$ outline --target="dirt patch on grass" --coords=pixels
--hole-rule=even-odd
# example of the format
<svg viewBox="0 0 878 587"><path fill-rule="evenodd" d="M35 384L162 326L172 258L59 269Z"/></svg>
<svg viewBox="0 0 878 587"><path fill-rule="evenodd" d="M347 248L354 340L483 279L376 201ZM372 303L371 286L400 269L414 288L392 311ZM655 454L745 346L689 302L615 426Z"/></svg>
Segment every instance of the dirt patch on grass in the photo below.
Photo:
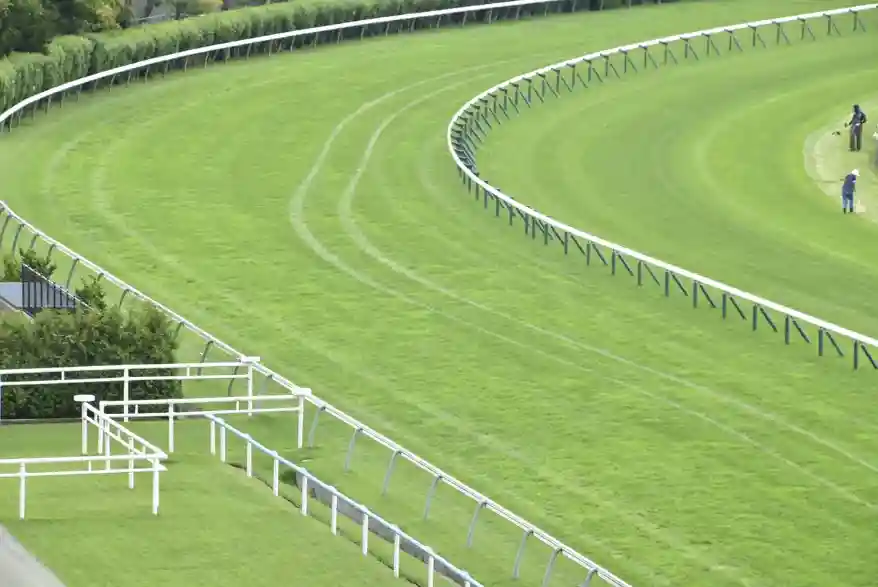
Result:
<svg viewBox="0 0 878 587"><path fill-rule="evenodd" d="M841 207L841 187L844 176L855 168L860 170L860 176L857 187L855 202L856 212L873 221L878 223L878 142L871 136L878 130L872 120L868 123L863 136L863 149L859 152L848 151L849 137L848 130L844 128L845 118L828 124L812 133L806 139L804 149L805 168L809 175L824 193L838 201L839 211ZM862 105L866 112L878 112L878 100Z"/></svg>

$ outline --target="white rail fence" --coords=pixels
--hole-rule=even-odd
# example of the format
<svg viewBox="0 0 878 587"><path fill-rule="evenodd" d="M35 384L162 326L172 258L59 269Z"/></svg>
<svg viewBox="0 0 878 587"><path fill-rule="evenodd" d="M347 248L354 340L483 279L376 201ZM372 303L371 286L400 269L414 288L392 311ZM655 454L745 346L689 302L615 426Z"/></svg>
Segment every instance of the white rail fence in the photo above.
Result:
<svg viewBox="0 0 878 587"><path fill-rule="evenodd" d="M824 356L827 345L841 357L849 347L854 370L858 368L864 357L872 367L878 369L878 340L662 261L577 229L541 213L499 190L479 175L474 154L493 127L533 106L581 87L585 88L625 74L676 63L682 60L697 60L704 56L743 51L745 46L767 47L766 33L775 44L791 44L791 38L801 41L818 39L812 26L819 23L827 36L841 35L840 19L847 19L853 32L866 31L861 14L878 9L877 3L738 24L655 39L591 53L522 74L489 88L463 105L451 119L447 133L447 144L464 185L486 209L492 209L497 217L508 216L509 226L520 218L527 236L560 246L565 254L580 253L588 265L594 262L635 279L638 286L651 282L663 289L665 297L678 290L697 308L701 304L720 310L723 319L736 314L748 322L755 332L762 322L777 333L782 329L785 345L797 336L810 345L813 341L805 326L814 327L818 356Z"/></svg>
<svg viewBox="0 0 878 587"><path fill-rule="evenodd" d="M295 473L295 485L299 490L299 507L302 515L307 516L313 501L328 508L330 515L330 530L335 535L339 534L339 514L360 526L360 543L362 555L369 556L372 535L392 546L392 567L395 578L401 574L401 555L405 554L426 564L426 587L433 587L439 575L464 587L481 587L481 583L472 578L469 573L459 568L427 546L372 511L316 477L309 472L256 441L253 437L232 426L219 417L209 413L202 415L210 421L210 453L218 456L223 463L228 462L228 451L229 435L245 442L244 470L248 477L254 477L254 451L269 457L272 463L271 485L274 496L280 496L281 475L284 469Z"/></svg>
<svg viewBox="0 0 878 587"><path fill-rule="evenodd" d="M168 418L168 451L172 454L175 450L175 427L179 420L198 417L243 414L250 416L258 414L281 413L297 413L297 448L301 449L304 445L304 426L305 400L311 393L310 389L302 388L288 395L203 397L134 400L107 400L99 402L99 410L111 419L145 419ZM263 402L271 404L291 404L277 407L258 407ZM125 411L117 414L110 410L119 406ZM187 411L186 407L194 407L196 411ZM102 440L99 436L98 447L102 447ZM141 411L141 407L152 408L147 411ZM227 403L229 408L219 408ZM129 412L130 407L134 409L133 413ZM242 408L242 403L248 407Z"/></svg>
<svg viewBox="0 0 878 587"><path fill-rule="evenodd" d="M66 456L0 459L0 479L19 478L19 518L24 520L27 512L27 479L39 477L60 477L102 475L128 475L128 489L135 489L135 474L149 472L152 476L152 514L158 515L160 502L160 486L159 475L167 470L163 463L167 458L167 454L151 443L117 423L90 404L94 396L76 396L81 403L82 443L80 456ZM88 428L95 426L105 440L97 455L88 455ZM111 440L119 444L123 450L120 454L111 454Z"/></svg>
<svg viewBox="0 0 878 587"><path fill-rule="evenodd" d="M226 61L235 57L249 58L252 53L266 52L270 55L295 50L297 40L304 40L305 45L317 45L321 40L330 43L340 42L345 34L358 31L360 39L377 34L383 35L413 31L420 28L441 28L444 19L446 26L459 23L461 27L474 22L492 23L503 20L514 20L542 12L542 16L563 11L571 12L588 8L588 0L512 0L502 2L404 14L347 22L279 33L185 50L110 69L68 82L28 97L0 114L0 132L11 130L20 123L28 108L33 116L41 106L48 110L57 96L61 104L69 92L75 92L76 96L89 84L95 89L102 82L116 83L122 75L126 83L142 74L148 79L151 73L166 73L172 69L186 69L197 64L192 59L199 56L204 58L203 66L216 61Z"/></svg>
<svg viewBox="0 0 878 587"><path fill-rule="evenodd" d="M195 382L200 381L229 381L228 393L231 393L232 385L238 380L245 382L248 406L252 409L255 367L259 361L259 357L239 356L237 361L158 364L102 365L41 368L0 369L0 423L3 419L2 405L4 393L7 388L18 387L31 388L61 386L86 386L90 384L121 384L121 399L125 402L129 401L132 385L140 382L163 381ZM124 403L123 420L128 421L128 403Z"/></svg>
<svg viewBox="0 0 878 587"><path fill-rule="evenodd" d="M28 98L0 114L0 131L13 129L28 111L33 115L42 107L48 109L55 99L62 102L68 94L80 92L86 86L97 87L102 82L115 83L124 77L126 82L142 74L146 80L151 73L167 72L172 67L186 69L193 57L202 55L206 66L212 59L240 55L245 48L249 57L251 47L267 47L269 54L294 48L293 42L284 47L283 42L299 37L316 41L328 33L337 33L336 40L347 30L360 28L360 37L372 34L376 27L384 27L384 33L401 32L407 22L409 31L424 21L434 28L454 17L462 17L460 24L466 24L468 15L483 14L486 22L507 19L516 19L541 7L544 14L559 12L567 6L571 11L586 4L559 0L517 0L506 2L372 19L290 32L199 48L150 59L92 75L63 84ZM440 485L450 488L472 501L474 511L469 523L466 545L472 547L474 530L483 511L490 512L516 527L522 533L511 570L512 577L519 578L526 548L535 541L550 551L542 583L548 585L557 560L563 558L580 568L586 585L597 579L615 587L627 587L627 583L590 559L531 523L380 433L314 395L304 395L306 402L315 408L307 444L314 446L319 415L324 413L349 427L351 435L344 467L350 468L356 439L365 437L384 447L391 454L384 477L383 492L388 491L393 472L401 460L428 474L433 479L425 499L424 520L429 519L431 503ZM38 243L46 247L48 255L61 255L69 261L65 287L70 288L76 271L86 271L100 278L106 286L118 288L120 295L117 303L121 305L130 298L155 306L176 323L178 334L184 331L202 340L201 361L206 361L210 352L221 352L229 359L240 362L246 359L245 355L167 307L67 247L18 215L4 202L0 202L3 218L0 228L0 246L11 237L10 251L34 249ZM258 394L262 396L269 385L279 386L287 393L301 393L303 389L277 373L258 363L251 368L262 377Z"/></svg>

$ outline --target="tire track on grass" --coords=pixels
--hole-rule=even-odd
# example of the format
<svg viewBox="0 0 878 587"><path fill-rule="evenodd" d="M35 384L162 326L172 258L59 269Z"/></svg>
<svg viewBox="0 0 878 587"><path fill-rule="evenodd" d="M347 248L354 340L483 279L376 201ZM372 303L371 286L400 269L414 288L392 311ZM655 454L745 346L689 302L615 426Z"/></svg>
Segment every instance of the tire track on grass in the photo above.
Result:
<svg viewBox="0 0 878 587"><path fill-rule="evenodd" d="M376 144L387 127L400 115L447 89L443 89L413 101L386 118L374 131L365 149L358 166L339 202L338 209L344 230L355 242L361 250L390 269L427 288L491 314L519 323L542 334L549 334L554 332L520 320L476 302L432 282L383 255L359 229L352 217L352 203L360 180L367 168ZM650 393L638 386L607 375L600 375L608 381L646 395L704 421L734 436L850 500L873 509L874 505L835 483L814 473L755 440L746 434L719 422L701 412L687 408L665 397ZM365 283L410 303L422 304L367 277ZM594 371L534 348L529 345L523 345L529 350L561 363L590 373ZM561 339L590 352L595 348L560 335ZM524 344L502 335L503 341L518 345ZM479 326L480 331L493 336L502 336ZM474 326L455 317L455 321ZM606 354L616 358L613 354L601 349ZM449 317L445 312L438 312L444 316ZM363 275L355 271L351 275ZM328 253L320 244L316 243L324 251Z"/></svg>
<svg viewBox="0 0 878 587"><path fill-rule="evenodd" d="M377 248L371 242L355 223L352 213L352 206L357 184L367 164L375 143L387 125L378 128L367 148L368 157L361 159L361 168L345 191L339 204L339 213L344 229L363 252L397 273L427 288L450 298L506 320L514 322L540 334L550 336L574 348L594 352L606 357L625 364L633 364L632 362L607 351L581 342L566 336L527 322L477 302L424 278L414 271L403 266L386 256ZM676 383L685 381L685 386L708 395L713 398L787 429L807 438L861 466L873 472L878 472L877 467L835 444L770 412L761 409L708 387L695 384L645 366L634 364L641 370ZM606 380L622 385L634 385L604 374ZM554 355L546 355L554 359ZM594 373L590 368L587 372Z"/></svg>
<svg viewBox="0 0 878 587"><path fill-rule="evenodd" d="M291 203L290 220L299 237L323 260L360 282L391 297L441 316L486 335L530 351L531 347L514 340L461 319L385 286L350 266L326 248L309 229L304 219L304 205L311 182L318 173L330 150L331 144L342 130L335 128L315 165L294 193ZM483 445L487 444L496 447L502 447L501 452L521 462L531 463L514 452L504 443L490 435L477 432L459 418L448 413L437 406L431 405L422 401L414 402L403 395L397 396L409 405L414 405L430 414L432 418L440 417ZM402 108L382 123L382 131L401 113L430 98L470 81L467 81L445 87L413 101ZM580 533L580 537L605 550L612 550L610 545L593 535ZM361 114L366 110L362 107L341 121L346 124L353 120L355 114ZM349 184L355 186L365 168L356 170L355 177ZM532 498L514 494L517 500L537 505L532 502ZM618 511L618 506L612 505L605 501L597 505ZM654 570L640 567L639 573L655 576ZM581 497L590 497L585 491L575 491ZM636 563L626 558L626 563L630 566L639 567ZM664 586L670 583L667 579L657 577ZM545 480L551 480L551 476L544 472ZM674 548L680 545L668 543ZM569 491L574 485L564 488ZM699 557L698 562L705 563Z"/></svg>
<svg viewBox="0 0 878 587"><path fill-rule="evenodd" d="M709 396L743 412L754 415L797 434L874 473L878 473L878 465L872 463L834 440L825 438L778 415L757 405L752 404L711 387L684 380L672 379L675 383ZM428 178L424 168L419 168L419 177L423 186L430 192L438 196L438 190ZM567 340L565 336L540 328L541 333L550 335L576 347L591 351L591 347L583 348L581 341ZM455 240L439 235L439 238L465 255L473 257L472 251L465 247L461 247ZM844 415L850 421L857 422L860 427L873 430L878 429L875 425L853 416ZM550 275L556 276L559 282L575 285L577 281L556 272L554 268L549 268ZM635 368L650 370L651 374L664 378L673 374L663 372L659 375L643 365L635 364ZM546 271L549 266L543 262L535 261L535 256L530 256L529 261ZM394 266L387 265L396 272L393 266L405 268L387 257ZM373 246L372 250L382 257L384 255ZM354 227L360 237L366 238L360 230ZM495 310L482 306L487 311L496 314ZM514 319L510 315L504 315L508 319ZM521 324L529 328L533 325ZM449 291L437 286L443 289L442 293ZM348 205L348 215L351 207Z"/></svg>
<svg viewBox="0 0 878 587"><path fill-rule="evenodd" d="M585 372L594 372L592 370L562 359L518 341L504 336L435 309L393 289L387 287L349 266L325 248L301 222L298 231L306 232L304 237L321 257L361 282L379 291L418 307L426 308L451 320L503 341L520 347L534 354L539 354L568 367ZM596 505L615 511L619 517L625 519L634 526L676 549L686 558L726 574L731 574L735 580L746 585L752 584L753 580L742 576L732 565L718 564L711 558L698 553L679 540L668 536L666 531L651 523L645 522L627 510L604 499ZM664 402L691 415L696 416L777 459L821 484L828 486L848 498L859 503L866 503L848 491L814 474L779 454L765 447L745 434L719 423L705 414L691 410L664 398L620 380L608 378L611 382L628 387L655 400ZM349 206L360 179L365 171L375 145L386 128L401 114L421 103L448 89L448 87L411 102L383 121L370 139L360 163L343 194L340 205L344 224L345 201ZM489 436L495 447L499 447L501 452L519 461L524 460L532 469L535 465L528 459L524 459L502 442ZM573 483L560 488L595 502L595 497L589 493L573 490ZM295 216L301 220L303 199L300 195L294 207ZM466 425L458 421L458 428L467 430L469 435L473 435ZM842 522L830 519L837 524Z"/></svg>

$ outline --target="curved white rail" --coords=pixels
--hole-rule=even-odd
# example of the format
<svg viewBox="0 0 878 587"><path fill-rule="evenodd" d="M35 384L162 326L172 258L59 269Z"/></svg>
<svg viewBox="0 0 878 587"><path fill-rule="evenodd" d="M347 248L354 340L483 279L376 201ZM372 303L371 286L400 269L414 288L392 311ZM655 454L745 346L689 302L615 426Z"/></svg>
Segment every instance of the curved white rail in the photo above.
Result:
<svg viewBox="0 0 878 587"><path fill-rule="evenodd" d="M877 369L875 361L867 347L878 350L878 339L848 329L665 262L577 229L541 213L493 187L474 173L461 157L463 134L473 129L473 119L483 129L478 121L483 120L489 127L488 115L496 116L499 99L509 100L510 94L517 96L521 91L519 86L526 83L531 88L535 80L544 86L548 77L553 74L561 81L561 69L572 68L574 76L576 65L586 64L591 72L594 62L609 66L609 59L613 56L623 57L627 68L630 52L640 50L648 52L651 47L666 46L672 43L683 42L688 53L692 39L703 38L710 44L713 36L725 33L732 35L740 31L754 31L754 45L756 31L762 27L777 26L780 43L781 27L789 23L803 23L802 35L804 39L806 22L827 18L832 31L832 17L846 15L857 17L859 13L878 9L878 3L731 25L665 37L591 53L547 66L512 78L492 87L473 98L461 107L450 121L447 131L447 146L465 182L473 184L485 194L502 202L505 207L542 224L549 240L548 226L569 238L584 240L590 246L602 247L612 253L614 271L617 257L633 277L633 273L624 259L634 259L638 264L638 273L642 264L666 273L666 291L669 275L687 293L677 279L682 277L692 282L694 297L700 291L710 300L705 286L722 293L725 311L726 295L743 315L735 300L743 300L753 305L753 328L760 313L776 331L776 328L765 310L771 310L785 317L787 342L789 343L790 321L806 341L811 342L798 323L809 324L817 328L822 355L824 332L841 355L841 350L831 337L835 334L853 341L854 366L857 365L859 351L863 351ZM493 112L489 103L493 100Z"/></svg>
<svg viewBox="0 0 878 587"><path fill-rule="evenodd" d="M428 496L424 516L428 515L430 501L437 485L443 483L474 501L475 512L470 523L470 539L480 510L486 509L519 528L522 536L515 558L512 574L516 579L529 537L547 546L551 551L543 582L547 584L557 557L561 556L582 568L586 586L596 576L612 587L630 587L627 583L596 563L511 511L373 429L312 394L303 396L316 408L316 414L326 413L353 429L352 441L358 435L366 436L389 450L392 454L385 477L385 488L398 457L433 476L431 492ZM23 100L0 115L0 134L6 127L11 131L14 121L30 108L35 112L42 102L48 108L53 98L60 95L62 100L67 93L98 81L144 70L149 73L151 67L202 54L206 55L228 49L353 28L420 20L434 18L437 27L443 16L483 12L488 12L488 22L493 22L491 15L500 10L515 11L515 19L521 7L536 5L559 6L564 0L514 0L505 2L384 17L294 31L198 48L142 61L91 75L57 86ZM15 222L13 248L25 229L31 236L30 249L38 239L46 243L51 251L60 253L73 260L68 279L72 278L74 267L84 267L122 291L121 302L128 295L158 308L181 327L185 328L206 343L202 361L212 346L226 353L231 359L246 362L248 357L157 301L67 247L18 215L4 201L0 201L0 208L5 216L0 231L1 244L11 222ZM305 390L258 362L252 368L265 377L264 383L273 382L290 392L299 393ZM576 0L572 4L575 11Z"/></svg>
<svg viewBox="0 0 878 587"><path fill-rule="evenodd" d="M376 25L409 22L414 25L414 21L436 19L437 27L442 17L462 14L486 12L490 23L494 11L537 5L551 6L555 5L560 7L565 0L511 0L511 1L405 14L361 20L291 31L201 47L161 56L103 71L56 86L27 98L0 114L0 132L4 124L29 106L37 104L54 96L108 78L113 78L119 75L185 58L243 47L326 33L369 27ZM576 0L572 1L572 8L576 10Z"/></svg>

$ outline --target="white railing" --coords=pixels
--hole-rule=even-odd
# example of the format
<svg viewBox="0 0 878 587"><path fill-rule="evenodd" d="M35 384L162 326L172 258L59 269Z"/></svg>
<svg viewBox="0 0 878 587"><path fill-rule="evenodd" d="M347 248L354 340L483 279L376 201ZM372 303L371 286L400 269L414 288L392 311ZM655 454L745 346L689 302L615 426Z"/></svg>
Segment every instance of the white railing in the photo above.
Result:
<svg viewBox="0 0 878 587"><path fill-rule="evenodd" d="M304 426L305 398L312 393L309 389L300 389L288 395L207 397L130 400L107 400L99 402L99 410L109 418L144 419L168 418L168 451L172 454L175 450L175 423L181 419L196 417L244 414L249 416L273 413L297 413L297 448L301 449L304 445ZM263 402L293 404L279 407L253 407ZM197 411L182 411L176 406L195 406ZM164 408L164 410L140 411L140 406ZM107 410L116 407L122 407L124 411L118 415ZM230 403L232 407L225 409L216 409L216 406ZM133 413L129 412L129 407L135 408ZM242 409L242 403L248 407Z"/></svg>
<svg viewBox="0 0 878 587"><path fill-rule="evenodd" d="M95 475L128 475L128 488L134 490L136 473L152 473L152 514L158 515L160 499L159 474L168 470L161 462L168 458L166 453L141 437L115 422L88 403L94 396L77 396L81 403L82 443L80 456L41 457L0 459L0 479L19 478L19 519L25 519L27 510L27 479L37 477L61 477ZM88 455L88 433L89 425L97 427L101 437L106 439L96 455ZM111 439L123 446L124 453L115 455L111 454ZM80 468L65 468L59 467L42 470L49 465L83 466ZM123 467L112 467L116 463L123 464ZM8 473L7 468L16 469ZM102 468L94 465L103 464Z"/></svg>
<svg viewBox="0 0 878 587"><path fill-rule="evenodd" d="M370 510L342 493L332 486L324 483L307 471L254 440L252 436L237 429L218 417L210 414L201 414L210 420L210 452L225 463L228 459L228 434L245 441L244 469L247 477L254 477L253 455L255 450L271 458L272 462L271 485L274 496L279 496L281 467L294 471L296 475L296 484L300 489L300 512L307 517L312 499L330 508L330 528L334 536L338 534L339 514L359 524L361 530L360 544L364 557L370 553L370 536L374 535L392 545L393 558L392 565L394 576L400 577L401 554L405 553L424 562L427 567L427 587L433 587L438 574L464 587L482 587L479 582L425 545Z"/></svg>
<svg viewBox="0 0 878 587"><path fill-rule="evenodd" d="M493 124L500 124L521 106L540 103L566 89L571 91L578 85L586 86L612 76L619 77L619 69L637 71L642 56L642 68L659 67L656 56L665 64L678 62L672 46L676 45L686 59L698 59L698 50L704 55L720 54L717 39L728 40L728 51L743 51L740 34L747 33L746 43L766 45L760 31L770 28L777 44L790 42L787 28L791 25L797 26L800 39L817 39L810 25L816 21L825 21L827 34L840 34L835 18L845 16L853 17L853 30L866 30L859 14L878 9L878 3L719 27L646 41L591 53L547 66L512 78L490 88L470 100L459 109L448 124L447 145L464 183L488 209L490 200L498 217L502 209L508 213L510 225L517 216L521 218L530 237L536 239L538 232L545 243L558 241L566 255L570 249L582 253L590 265L593 255L615 274L618 270L636 278L638 286L650 280L663 287L666 297L676 288L691 299L696 308L701 297L712 308L718 307L711 294L718 295L723 319L733 309L755 329L762 320L776 332L780 331L770 312L782 317L785 344L790 344L794 331L809 345L811 340L803 325L816 327L818 354L823 357L826 339L841 357L845 354L834 337L846 338L852 343L853 366L858 369L862 353L876 370L878 365L873 353L878 351L878 340L665 262L577 229L539 212L497 189L480 177L476 168L474 154ZM742 301L751 305L747 314L740 307ZM703 40L703 49L694 47L697 39ZM690 282L685 287L681 279Z"/></svg>
<svg viewBox="0 0 878 587"><path fill-rule="evenodd" d="M28 107L45 101L47 109L53 96L80 89L85 85L146 69L148 74L150 68L159 65L166 65L177 60L183 60L186 64L189 57L213 54L256 45L269 45L269 53L276 43L301 37L313 37L315 44L319 36L328 33L336 33L336 42L340 40L343 32L352 29L361 29L361 39L368 30L381 25L385 27L384 34L388 34L392 24L407 23L411 32L418 21L429 21L432 26L439 27L444 17L463 15L464 26L468 14L485 13L488 23L507 18L518 18L522 8L538 5L544 6L547 15L551 7L561 10L569 0L512 0L502 2L404 14L361 20L278 33L191 49L157 57L100 72L56 86L27 98L0 114L0 132ZM578 0L572 0L571 11L576 10Z"/></svg>
<svg viewBox="0 0 878 587"><path fill-rule="evenodd" d="M2 398L4 389L8 387L36 387L56 385L122 383L123 417L127 423L129 417L127 403L130 398L130 388L132 383L152 381L229 381L229 392L235 380L245 380L249 406L252 410L254 365L259 361L259 357L250 357L240 356L238 362L217 362L83 366L40 368L0 369L0 421L2 421ZM214 373L213 371L233 369L233 372ZM171 372L165 375L153 374L157 372ZM29 379L34 376L45 376L45 378ZM242 373L238 372L242 367L246 370ZM108 373L117 375L102 375Z"/></svg>
<svg viewBox="0 0 878 587"><path fill-rule="evenodd" d="M386 448L391 454L384 480L385 492L396 464L401 458L434 478L426 499L424 518L428 517L431 502L440 482L474 501L474 514L471 518L467 540L468 547L472 544L473 531L482 510L487 510L517 527L522 537L514 559L512 576L517 579L528 540L535 540L552 550L543 580L548 581L557 558L562 557L581 567L588 581L596 577L615 587L627 587L627 583L564 543L390 439L314 395L305 395L305 400L317 408L309 437L309 444L313 444L317 418L323 412L351 427L352 435L345 465L349 464L356 438L363 435ZM410 31L419 20L426 20L438 28L445 16L463 15L463 24L470 13L486 13L488 22L506 17L517 18L521 9L542 4L547 14L551 6L563 7L564 0L516 0L505 2L385 17L282 33L194 49L154 58L87 76L55 87L28 98L0 114L0 133L6 128L10 129L29 107L35 113L41 104L49 108L54 97L64 98L67 93L104 80L112 81L124 73L130 76L144 69L147 77L154 66L163 65L167 68L174 60L180 60L186 67L189 58L198 55L208 56L217 52L267 43L270 54L275 42L311 35L316 40L318 35L360 28L362 37L370 26L384 25L386 35L394 24L410 23ZM30 234L30 250L39 239L48 246L50 254L57 252L69 258L71 263L66 283L68 289L76 268L81 266L122 291L120 304L129 296L154 306L183 328L196 335L205 343L202 361L213 347L236 359L247 358L243 354L183 317L62 244L19 216L4 202L0 202L5 217L0 230L0 243L13 222L12 251L16 248L25 230ZM258 363L252 367L265 378L263 383L273 382L290 392L298 393L304 390L277 373ZM570 8L576 9L575 0Z"/></svg>

